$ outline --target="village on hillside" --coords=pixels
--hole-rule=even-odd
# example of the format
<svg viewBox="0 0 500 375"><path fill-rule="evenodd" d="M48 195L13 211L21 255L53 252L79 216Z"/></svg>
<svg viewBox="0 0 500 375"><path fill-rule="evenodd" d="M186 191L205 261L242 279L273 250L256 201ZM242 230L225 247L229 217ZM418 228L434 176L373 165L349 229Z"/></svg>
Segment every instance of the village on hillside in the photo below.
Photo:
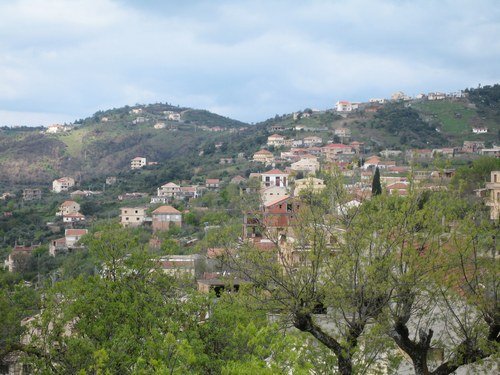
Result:
<svg viewBox="0 0 500 375"><path fill-rule="evenodd" d="M329 213L337 217L348 217L379 195L411 200L416 196L457 190L457 175L475 163L486 160L498 165L500 146L473 138L452 146L429 148L388 148L376 151L353 132L349 124L323 128L294 125L293 121L313 117L322 111L309 110L292 114L291 126L271 124L264 128L265 139L251 152L224 152L227 141L216 141L212 147L198 151L201 160L209 155L217 155L215 164L206 168L207 173L200 172L183 179L176 178L166 179L138 191L127 189L131 180L155 174L166 161L130 153L127 170L103 177L87 185L80 174L61 176L51 181L51 189L34 186L24 188L17 194L7 190L2 195L2 221L7 222L20 216L16 210L44 207L47 221L32 224L49 234L43 240L4 242L5 268L9 273L32 275L26 282L30 287L39 288L45 283L56 283L62 276L57 266L80 254L87 254L90 242L101 235L102 225L114 225L136 234L158 268L166 274L190 282L201 293L219 297L225 292L232 293L256 281L236 266L244 248L250 247L254 251L277 252L276 263L284 270L293 274L303 267L311 267L310 257L314 247L311 243L304 243L304 207L309 207L324 192L342 192L342 198L330 196L334 205ZM331 112L347 120L353 113L376 112L389 102L432 101L461 98L463 94L431 93L412 98L397 92L390 99L372 99L366 103L338 101ZM487 172L487 179L472 188L469 194L488 208L490 222L498 223L500 212L500 167ZM182 126L182 112L164 113L166 123L148 120L145 111L140 106L129 111L137 125L149 121L158 132L175 130ZM320 231L324 237L324 246L333 257L346 243L346 229L338 225ZM198 126L203 131L237 134L247 128L235 130L219 126ZM54 125L45 130L50 135L71 132L73 127ZM229 248L222 233L228 228L236 230L236 240ZM317 301L313 305L314 314L326 314L329 307ZM20 357L12 355L7 365L17 369ZM486 128L473 128L471 134L488 133ZM112 120L106 115L98 120L105 123ZM37 317L32 317L22 324L33 324Z"/></svg>

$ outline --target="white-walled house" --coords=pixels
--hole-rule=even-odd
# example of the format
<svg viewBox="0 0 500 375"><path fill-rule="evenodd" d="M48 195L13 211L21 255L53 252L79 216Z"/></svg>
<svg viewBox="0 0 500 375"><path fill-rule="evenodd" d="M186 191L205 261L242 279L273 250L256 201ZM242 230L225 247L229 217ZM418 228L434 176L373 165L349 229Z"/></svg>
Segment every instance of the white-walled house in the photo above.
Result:
<svg viewBox="0 0 500 375"><path fill-rule="evenodd" d="M136 227L142 225L146 220L146 207L122 207L121 209L120 222L123 227Z"/></svg>
<svg viewBox="0 0 500 375"><path fill-rule="evenodd" d="M269 204L267 203L277 200L275 199L281 198L288 195L288 192L286 187L280 186L269 186L271 187L266 187L261 190L260 192L260 196L261 200L264 205Z"/></svg>
<svg viewBox="0 0 500 375"><path fill-rule="evenodd" d="M52 185L52 189L55 193L59 193L64 191L68 191L69 189L75 185L75 181L73 178L69 177L63 177L53 181Z"/></svg>
<svg viewBox="0 0 500 375"><path fill-rule="evenodd" d="M144 157L135 157L135 158L131 160L131 166L130 164L131 169L139 169L147 165L147 159Z"/></svg>
<svg viewBox="0 0 500 375"><path fill-rule="evenodd" d="M282 135L276 134L272 134L274 135L269 136L267 140L267 145L269 146L280 147L285 145L286 138Z"/></svg>
<svg viewBox="0 0 500 375"><path fill-rule="evenodd" d="M294 191L294 195L297 196L303 191L308 190L310 190L314 192L319 192L325 188L325 185L324 180L318 178L310 177L306 177L308 178L301 179L297 179L294 184L295 186Z"/></svg>
<svg viewBox="0 0 500 375"><path fill-rule="evenodd" d="M335 106L337 112L351 112L353 109L351 102L347 101L338 101Z"/></svg>
<svg viewBox="0 0 500 375"><path fill-rule="evenodd" d="M270 151L262 149L262 150L257 151L253 156L253 161L261 163L269 164L273 162L274 160L274 156Z"/></svg>
<svg viewBox="0 0 500 375"><path fill-rule="evenodd" d="M268 171L261 174L261 176L262 186L267 187L274 186L283 187L287 187L288 185L288 173L283 172L278 169L274 169L269 171Z"/></svg>
<svg viewBox="0 0 500 375"><path fill-rule="evenodd" d="M177 196L180 192L181 190L180 186L172 182L163 185L157 189L157 195L160 197L168 197L173 198Z"/></svg>
<svg viewBox="0 0 500 375"><path fill-rule="evenodd" d="M320 164L318 161L316 157L306 157L308 158L303 158L296 162L291 164L291 169L295 171L300 171L308 173L315 173L318 169L319 171Z"/></svg>
<svg viewBox="0 0 500 375"><path fill-rule="evenodd" d="M68 200L64 202L59 206L59 210L56 214L56 216L61 216L65 215L78 213L80 210L80 204L76 202L71 200Z"/></svg>

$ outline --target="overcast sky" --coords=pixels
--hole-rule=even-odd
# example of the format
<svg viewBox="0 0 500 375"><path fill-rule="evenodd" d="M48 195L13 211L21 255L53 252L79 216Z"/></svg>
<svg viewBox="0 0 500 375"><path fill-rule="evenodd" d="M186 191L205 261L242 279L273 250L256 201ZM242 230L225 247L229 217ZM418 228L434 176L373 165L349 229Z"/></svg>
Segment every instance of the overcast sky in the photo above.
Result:
<svg viewBox="0 0 500 375"><path fill-rule="evenodd" d="M500 0L434 0L264 1L55 0L0 0L0 125L33 125L69 122L101 110L128 105L163 102L204 109L247 122L257 122L273 116L306 108L330 109L337 100L365 101L373 97L387 97L400 90L410 95L432 91L453 92L464 88L500 82Z"/></svg>

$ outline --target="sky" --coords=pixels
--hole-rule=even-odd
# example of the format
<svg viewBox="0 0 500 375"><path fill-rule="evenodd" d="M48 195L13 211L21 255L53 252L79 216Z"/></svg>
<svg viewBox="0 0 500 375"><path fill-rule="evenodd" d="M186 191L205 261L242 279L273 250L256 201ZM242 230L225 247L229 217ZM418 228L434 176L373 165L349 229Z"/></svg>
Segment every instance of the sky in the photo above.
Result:
<svg viewBox="0 0 500 375"><path fill-rule="evenodd" d="M261 1L216 0L210 1L124 0L0 0L0 125L48 125L54 123L68 123L91 115L97 111L128 105L162 102L207 110L246 122L258 122L274 116L307 108L322 109L332 108L337 100L367 101L371 98L388 98L394 91L402 91L409 95L434 91L453 92L469 87L500 83L500 0L439 0Z"/></svg>

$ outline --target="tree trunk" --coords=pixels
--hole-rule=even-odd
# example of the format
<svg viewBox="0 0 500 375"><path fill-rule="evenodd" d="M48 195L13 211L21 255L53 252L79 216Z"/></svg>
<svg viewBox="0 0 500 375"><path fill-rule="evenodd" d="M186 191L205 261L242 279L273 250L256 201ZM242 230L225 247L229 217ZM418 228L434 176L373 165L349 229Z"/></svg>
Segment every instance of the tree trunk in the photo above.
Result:
<svg viewBox="0 0 500 375"><path fill-rule="evenodd" d="M420 330L419 333L419 339L417 342L410 339L408 327L402 322L396 322L391 333L391 336L399 347L411 358L414 369L416 375L429 375L429 372L427 362L427 355L430 348L430 345L433 334L432 329L427 332Z"/></svg>
<svg viewBox="0 0 500 375"><path fill-rule="evenodd" d="M310 333L313 336L319 341L335 353L338 361L338 369L340 374L345 375L349 375L353 374L352 358L350 349L343 346L334 338L322 330L320 326L314 323L310 314L294 313L294 326L301 331ZM352 338L351 341L357 342L357 338Z"/></svg>

